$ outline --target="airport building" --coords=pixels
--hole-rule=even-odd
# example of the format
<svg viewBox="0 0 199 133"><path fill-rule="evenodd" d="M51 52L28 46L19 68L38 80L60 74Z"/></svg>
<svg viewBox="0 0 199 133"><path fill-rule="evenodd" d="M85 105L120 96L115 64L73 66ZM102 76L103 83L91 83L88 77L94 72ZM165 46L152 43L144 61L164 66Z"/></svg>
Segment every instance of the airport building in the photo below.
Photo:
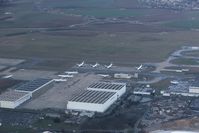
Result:
<svg viewBox="0 0 199 133"><path fill-rule="evenodd" d="M116 92L118 97L121 97L126 91L126 84L124 83L117 83L103 82L97 82L99 83L94 83L90 85L87 89L88 90L104 91L109 92Z"/></svg>
<svg viewBox="0 0 199 133"><path fill-rule="evenodd" d="M198 93L199 95L199 83L193 83L189 88L189 92L192 93Z"/></svg>
<svg viewBox="0 0 199 133"><path fill-rule="evenodd" d="M37 80L33 80L26 83L14 89L19 92L23 92L30 93L31 97L33 97L33 98L38 96L42 94L48 90L49 88L53 87L53 81L55 80L49 79L35 79Z"/></svg>
<svg viewBox="0 0 199 133"><path fill-rule="evenodd" d="M126 92L126 84L122 83L118 83L103 82L99 82L91 84L84 92L83 92L78 95L77 95L67 102L67 109L72 110L84 111L103 112L107 110L114 102Z"/></svg>
<svg viewBox="0 0 199 133"><path fill-rule="evenodd" d="M91 90L87 90L74 97L70 100L69 100L67 105L67 109L80 111L84 110L85 111L102 112L106 111L117 99L117 93L115 92L99 91Z"/></svg>
<svg viewBox="0 0 199 133"><path fill-rule="evenodd" d="M155 93L155 89L154 89L150 87L137 87L136 89L135 87L133 93L137 95L151 95Z"/></svg>
<svg viewBox="0 0 199 133"><path fill-rule="evenodd" d="M199 97L199 86L198 86L199 84L197 83L195 83L190 86L190 83L187 81L179 81L179 83L175 84L169 86L167 90L163 91L161 91L161 94L164 96L178 95L192 97Z"/></svg>
<svg viewBox="0 0 199 133"><path fill-rule="evenodd" d="M1 94L0 97L0 107L3 108L9 108L13 109L17 107L21 104L30 99L31 97L30 93L24 92L19 92L14 90L11 90L7 91Z"/></svg>
<svg viewBox="0 0 199 133"><path fill-rule="evenodd" d="M114 78L119 78L128 79L132 78L132 75L123 73L116 73L115 75L114 73Z"/></svg>

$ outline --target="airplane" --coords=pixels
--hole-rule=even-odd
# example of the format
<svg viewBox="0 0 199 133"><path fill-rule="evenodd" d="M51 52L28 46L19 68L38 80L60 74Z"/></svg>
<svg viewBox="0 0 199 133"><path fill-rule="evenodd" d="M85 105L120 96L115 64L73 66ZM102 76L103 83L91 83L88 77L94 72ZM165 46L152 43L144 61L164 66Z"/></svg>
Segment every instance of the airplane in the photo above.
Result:
<svg viewBox="0 0 199 133"><path fill-rule="evenodd" d="M66 74L78 74L78 72L76 71L65 71Z"/></svg>
<svg viewBox="0 0 199 133"><path fill-rule="evenodd" d="M111 75L102 74L98 74L99 76L104 77L109 77Z"/></svg>
<svg viewBox="0 0 199 133"><path fill-rule="evenodd" d="M59 82L64 82L68 80L66 79L61 78L59 79L53 79L54 81Z"/></svg>
<svg viewBox="0 0 199 133"><path fill-rule="evenodd" d="M175 70L175 72L182 73L184 71L180 70Z"/></svg>
<svg viewBox="0 0 199 133"><path fill-rule="evenodd" d="M108 69L112 67L113 65L113 63L112 63L109 65L105 67L108 68Z"/></svg>
<svg viewBox="0 0 199 133"><path fill-rule="evenodd" d="M98 66L100 64L96 62L96 64L91 66L94 68Z"/></svg>
<svg viewBox="0 0 199 133"><path fill-rule="evenodd" d="M139 67L135 67L138 69L136 70L141 70L143 66L142 63Z"/></svg>
<svg viewBox="0 0 199 133"><path fill-rule="evenodd" d="M175 80L171 81L170 82L170 83L175 84L179 84L179 82Z"/></svg>
<svg viewBox="0 0 199 133"><path fill-rule="evenodd" d="M71 75L58 75L59 77L66 78L71 78L75 76Z"/></svg>
<svg viewBox="0 0 199 133"><path fill-rule="evenodd" d="M86 63L84 61L81 63L76 65L79 67L81 67Z"/></svg>
<svg viewBox="0 0 199 133"><path fill-rule="evenodd" d="M2 77L5 79L7 79L13 77L13 75L8 75L6 76Z"/></svg>

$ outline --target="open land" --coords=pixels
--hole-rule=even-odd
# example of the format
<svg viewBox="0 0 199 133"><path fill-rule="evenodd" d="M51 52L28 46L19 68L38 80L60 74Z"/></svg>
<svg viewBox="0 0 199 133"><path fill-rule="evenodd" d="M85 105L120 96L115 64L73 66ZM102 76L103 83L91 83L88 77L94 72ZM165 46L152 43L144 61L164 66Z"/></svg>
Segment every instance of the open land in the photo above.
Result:
<svg viewBox="0 0 199 133"><path fill-rule="evenodd" d="M151 62L156 62L164 60L171 52L184 45L188 45L199 44L198 39L199 31L193 30L198 28L196 21L198 17L198 11L184 11L161 9L148 9L140 8L138 3L127 0L123 2L119 1L106 1L104 5L103 3L98 1L92 2L88 0L82 3L81 1L67 2L62 0L57 3L50 0L37 1L27 0L29 1L19 0L10 6L1 9L1 17L9 16L11 18L0 21L0 40L1 42L0 57L21 58L39 61L32 66L31 67L39 69L62 70L66 67L70 68L76 62L84 60L91 62L97 61L102 63L106 63L111 61L119 65L133 65L135 61L136 63ZM10 12L13 14L2 14L5 12ZM133 3L130 5L126 4L126 2ZM176 24L180 20L181 25ZM191 20L194 16L195 20ZM60 64L58 68L56 64Z"/></svg>
<svg viewBox="0 0 199 133"><path fill-rule="evenodd" d="M48 89L40 95L27 101L15 110L8 110L0 109L1 114L0 120L3 124L0 128L3 132L10 131L29 132L49 130L53 131L57 130L63 132L86 132L84 133L103 132L111 133L120 132L133 132L137 133L146 130L146 132L157 129L167 129L171 124L182 123L190 129L190 124L194 123L194 129L197 128L198 118L192 118L199 115L189 107L191 101L196 100L193 98L175 97L163 97L160 92L169 88L173 80L179 81L184 77L196 79L199 69L198 58L198 51L186 46L199 46L199 14L199 10L180 10L144 7L136 0L83 0L59 0L59 2L52 0L16 0L7 5L0 8L0 82L0 92L10 89L22 81L44 78L56 79L60 78L59 74L63 74L65 70L72 70L80 72L63 82L56 82L53 87ZM110 109L103 114L97 114L91 118L85 119L79 115L75 116L70 114L64 113L67 102L70 98L84 90L88 86L93 82L102 81L123 82L127 83L127 93L111 106ZM149 85L157 91L153 96L137 96L133 93L135 87L144 87ZM130 74L139 73L138 78L124 79L117 79L113 77L114 73L126 73ZM87 62L82 67L78 67L77 62L83 61ZM107 68L104 64L108 64L113 61L113 67ZM136 66L139 64L143 64L140 71ZM92 67L95 62L101 63L96 67ZM52 113L51 117L45 115L49 112ZM108 74L108 78L102 77ZM172 123L171 120L177 120ZM189 69L188 72L184 69Z"/></svg>

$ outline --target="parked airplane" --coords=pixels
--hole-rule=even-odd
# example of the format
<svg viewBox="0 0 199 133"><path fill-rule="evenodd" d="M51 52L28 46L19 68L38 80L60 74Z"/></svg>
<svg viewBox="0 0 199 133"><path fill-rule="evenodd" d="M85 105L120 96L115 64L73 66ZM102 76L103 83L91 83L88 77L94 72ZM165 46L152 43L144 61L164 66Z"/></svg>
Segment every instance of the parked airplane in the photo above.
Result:
<svg viewBox="0 0 199 133"><path fill-rule="evenodd" d="M136 70L141 70L143 66L142 63L139 67L135 67L138 69Z"/></svg>
<svg viewBox="0 0 199 133"><path fill-rule="evenodd" d="M104 77L109 77L111 75L102 74L98 74L99 76Z"/></svg>
<svg viewBox="0 0 199 133"><path fill-rule="evenodd" d="M78 71L65 71L66 74L78 74Z"/></svg>
<svg viewBox="0 0 199 133"><path fill-rule="evenodd" d="M13 75L8 75L6 76L2 77L5 79L13 77Z"/></svg>
<svg viewBox="0 0 199 133"><path fill-rule="evenodd" d="M81 63L76 65L79 67L81 67L86 63L84 61Z"/></svg>
<svg viewBox="0 0 199 133"><path fill-rule="evenodd" d="M110 68L113 66L113 63L109 64L111 65L105 66L105 67L109 69Z"/></svg>
<svg viewBox="0 0 199 133"><path fill-rule="evenodd" d="M94 68L100 65L100 64L96 62L97 63L91 66Z"/></svg>
<svg viewBox="0 0 199 133"><path fill-rule="evenodd" d="M55 82L66 82L68 80L66 79L54 79Z"/></svg>
<svg viewBox="0 0 199 133"><path fill-rule="evenodd" d="M71 78L75 76L71 75L58 75L59 77L66 78Z"/></svg>
<svg viewBox="0 0 199 133"><path fill-rule="evenodd" d="M175 84L179 84L179 82L175 80L171 81L170 82L170 83Z"/></svg>

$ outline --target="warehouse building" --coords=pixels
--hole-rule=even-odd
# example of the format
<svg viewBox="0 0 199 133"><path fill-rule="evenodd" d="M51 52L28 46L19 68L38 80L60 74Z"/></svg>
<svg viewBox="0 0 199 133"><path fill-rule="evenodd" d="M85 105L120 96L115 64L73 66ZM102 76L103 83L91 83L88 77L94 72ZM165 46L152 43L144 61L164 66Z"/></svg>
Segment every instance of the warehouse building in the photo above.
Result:
<svg viewBox="0 0 199 133"><path fill-rule="evenodd" d="M26 83L14 89L17 91L22 92L27 92L31 94L31 98L32 96L33 98L38 96L42 94L48 90L49 88L53 87L53 81L55 80L49 79L35 79L37 80L33 80Z"/></svg>
<svg viewBox="0 0 199 133"><path fill-rule="evenodd" d="M117 93L115 92L100 91L90 90L85 90L85 91L74 97L70 100L69 100L67 105L67 109L81 111L83 110L86 111L103 112L107 110L117 99Z"/></svg>
<svg viewBox="0 0 199 133"><path fill-rule="evenodd" d="M102 82L99 82L91 84L84 92L83 92L78 95L77 95L67 102L67 109L72 110L77 110L81 111L83 110L87 111L102 112L106 111L114 102L126 92L126 84L122 83L118 83Z"/></svg>
<svg viewBox="0 0 199 133"><path fill-rule="evenodd" d="M109 92L116 92L118 97L121 97L126 91L126 84L124 83L117 83L103 82L97 82L99 83L94 83L90 85L87 89L88 90L104 91Z"/></svg>
<svg viewBox="0 0 199 133"><path fill-rule="evenodd" d="M31 95L29 93L25 92L19 92L14 90L10 90L8 91L7 91L1 94L0 97L0 107L3 108L9 108L13 109L17 107L21 104L30 99L31 97Z"/></svg>

